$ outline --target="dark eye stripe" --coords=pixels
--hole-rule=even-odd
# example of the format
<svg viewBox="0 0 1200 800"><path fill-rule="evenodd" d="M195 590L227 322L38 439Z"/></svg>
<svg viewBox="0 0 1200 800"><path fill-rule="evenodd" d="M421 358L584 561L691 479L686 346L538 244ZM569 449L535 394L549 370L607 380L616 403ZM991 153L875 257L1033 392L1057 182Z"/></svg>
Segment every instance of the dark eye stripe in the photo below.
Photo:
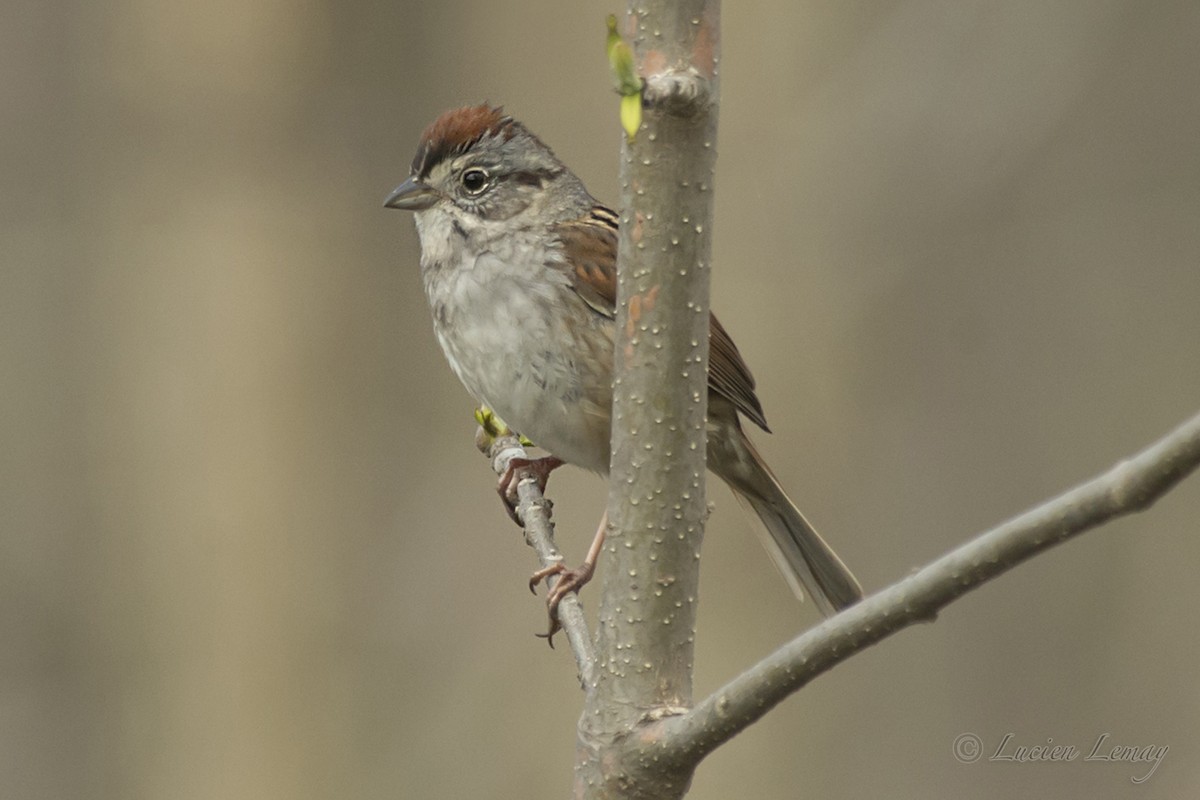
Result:
<svg viewBox="0 0 1200 800"><path fill-rule="evenodd" d="M514 173L510 176L512 180L521 185L541 188L544 184L545 180L542 174L536 172L526 171Z"/></svg>

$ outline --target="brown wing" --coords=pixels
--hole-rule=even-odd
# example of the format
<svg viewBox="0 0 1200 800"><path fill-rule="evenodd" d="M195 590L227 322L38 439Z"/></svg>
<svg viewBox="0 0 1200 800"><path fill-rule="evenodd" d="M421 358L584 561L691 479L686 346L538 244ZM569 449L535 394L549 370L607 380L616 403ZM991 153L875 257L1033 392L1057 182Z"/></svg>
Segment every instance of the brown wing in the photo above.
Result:
<svg viewBox="0 0 1200 800"><path fill-rule="evenodd" d="M732 401L741 413L765 431L770 432L763 410L755 392L755 380L733 341L715 316L710 314L709 388Z"/></svg>
<svg viewBox="0 0 1200 800"><path fill-rule="evenodd" d="M618 218L614 212L602 206L596 206L586 217L556 226L556 231L569 255L573 267L569 276L573 289L594 311L615 320L616 294L616 265ZM754 378L733 341L715 316L710 316L710 359L708 380L710 389L731 401L742 414L764 430L769 431L761 405L756 395Z"/></svg>
<svg viewBox="0 0 1200 800"><path fill-rule="evenodd" d="M570 272L569 277L572 288L597 313L615 320L616 296L616 265L618 218L612 211L597 205L583 218L555 226L555 231L569 256Z"/></svg>

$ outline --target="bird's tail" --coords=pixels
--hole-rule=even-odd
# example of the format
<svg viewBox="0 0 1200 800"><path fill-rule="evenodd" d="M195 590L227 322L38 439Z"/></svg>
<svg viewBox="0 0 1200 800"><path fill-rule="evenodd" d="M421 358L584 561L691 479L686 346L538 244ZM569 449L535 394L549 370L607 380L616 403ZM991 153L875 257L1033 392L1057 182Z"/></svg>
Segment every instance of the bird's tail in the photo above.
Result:
<svg viewBox="0 0 1200 800"><path fill-rule="evenodd" d="M727 443L721 459L710 459L710 466L731 488L740 501L758 516L766 530L759 530L761 540L778 568L798 597L803 598L805 592L811 596L824 616L828 616L862 599L862 589L854 576L792 502L753 445L738 426L735 435L722 437Z"/></svg>

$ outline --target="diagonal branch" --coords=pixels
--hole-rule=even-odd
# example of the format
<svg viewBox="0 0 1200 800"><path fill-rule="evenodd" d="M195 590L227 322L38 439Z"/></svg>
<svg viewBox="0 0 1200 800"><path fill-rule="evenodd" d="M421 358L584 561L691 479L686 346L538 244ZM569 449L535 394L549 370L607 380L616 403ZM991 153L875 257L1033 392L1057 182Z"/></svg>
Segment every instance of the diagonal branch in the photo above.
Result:
<svg viewBox="0 0 1200 800"><path fill-rule="evenodd" d="M685 714L654 723L660 730L645 735L662 743L654 754L664 763L694 765L712 751L766 714L771 708L821 674L873 644L915 623L933 621L938 611L965 594L1044 551L1116 517L1146 509L1200 465L1200 418L1198 414L1129 460L1122 461L1103 474L988 531L899 582L804 633L725 685Z"/></svg>
<svg viewBox="0 0 1200 800"><path fill-rule="evenodd" d="M563 562L563 558L554 541L554 529L551 519L551 504L543 496L537 480L528 468L517 468L516 475L518 500L517 517L523 521L526 541L536 552L540 566L544 568ZM581 683L586 688L594 684L594 653L581 603L577 595L572 593L565 596L558 606L559 619L577 664ZM529 459L528 455L517 436L509 434L493 439L484 449L497 475L503 476L513 458ZM552 575L547 581L550 588L558 578Z"/></svg>

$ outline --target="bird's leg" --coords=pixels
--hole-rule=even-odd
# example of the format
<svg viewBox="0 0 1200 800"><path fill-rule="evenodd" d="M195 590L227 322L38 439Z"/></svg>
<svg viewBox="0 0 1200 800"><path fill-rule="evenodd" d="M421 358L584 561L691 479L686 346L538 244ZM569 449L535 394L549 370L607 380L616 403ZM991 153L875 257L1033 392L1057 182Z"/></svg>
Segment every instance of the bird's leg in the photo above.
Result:
<svg viewBox="0 0 1200 800"><path fill-rule="evenodd" d="M560 562L553 564L534 573L529 580L530 589L535 593L537 584L547 577L558 575L557 580L550 589L547 598L547 607L551 625L547 633L537 635L548 639L548 643L553 647L552 637L561 627L558 615L558 607L564 597L571 592L577 592L592 579L599 556L605 540L608 522L606 510L603 515L583 563L579 567L572 569L567 568Z"/></svg>
<svg viewBox="0 0 1200 800"><path fill-rule="evenodd" d="M498 483L497 490L511 519L519 526L524 527L516 512L517 499L516 494L516 472L522 468L528 468L536 480L540 491L544 493L549 474L565 462L551 455L536 459L512 458Z"/></svg>

